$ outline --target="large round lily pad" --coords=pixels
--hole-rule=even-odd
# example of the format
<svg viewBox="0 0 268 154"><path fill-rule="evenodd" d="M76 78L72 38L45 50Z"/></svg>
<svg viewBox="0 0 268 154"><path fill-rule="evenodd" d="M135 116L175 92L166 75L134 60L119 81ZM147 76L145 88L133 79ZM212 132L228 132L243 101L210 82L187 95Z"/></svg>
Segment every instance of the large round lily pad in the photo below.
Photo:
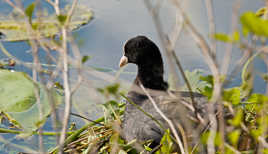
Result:
<svg viewBox="0 0 268 154"><path fill-rule="evenodd" d="M48 96L43 86L41 86L37 83L33 82L29 76L25 73L21 72L17 72L6 70L0 69L0 111L4 113L10 120L13 124L27 131L33 131L37 129L45 122L46 118L50 115L51 111L51 106L48 100ZM57 104L61 103L61 95L58 94L55 89L52 89L52 95L55 103ZM35 90L39 91L40 99L40 106L37 103L35 94ZM42 108L42 116L40 116L40 108Z"/></svg>
<svg viewBox="0 0 268 154"><path fill-rule="evenodd" d="M36 100L34 92L34 88L35 86L33 82L25 73L19 72L13 72L6 70L0 70L0 111L5 112L20 112L24 111L28 109L34 104Z"/></svg>

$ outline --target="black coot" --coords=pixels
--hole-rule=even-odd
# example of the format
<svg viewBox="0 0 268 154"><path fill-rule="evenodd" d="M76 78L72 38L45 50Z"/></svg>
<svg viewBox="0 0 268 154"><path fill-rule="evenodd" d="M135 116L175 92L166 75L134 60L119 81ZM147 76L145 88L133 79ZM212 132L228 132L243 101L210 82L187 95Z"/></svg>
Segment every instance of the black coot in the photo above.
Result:
<svg viewBox="0 0 268 154"><path fill-rule="evenodd" d="M191 124L194 118L195 120L195 115L191 106L190 96L190 92L172 92L176 95L181 97L171 97L167 90L169 85L163 79L164 70L163 67L163 61L158 47L150 40L144 36L137 36L127 41L124 47L124 54L120 61L120 67L130 63L136 64L138 68L138 73L131 89L128 93L128 98L141 107L145 111L150 114L161 123L166 129L170 127L155 109L147 96L139 86L141 84L148 90L162 112L170 119L174 122L175 126L181 125L184 129L188 137L195 137L193 132L188 132L194 128L202 130L199 126ZM129 142L136 139L137 143L142 143L148 140L154 140L150 146L153 148L159 144L165 131L157 123L147 116L133 105L127 101L123 122L122 123L123 137ZM194 92L195 100L199 105L199 112L207 112L203 110L203 106L208 100L200 94Z"/></svg>

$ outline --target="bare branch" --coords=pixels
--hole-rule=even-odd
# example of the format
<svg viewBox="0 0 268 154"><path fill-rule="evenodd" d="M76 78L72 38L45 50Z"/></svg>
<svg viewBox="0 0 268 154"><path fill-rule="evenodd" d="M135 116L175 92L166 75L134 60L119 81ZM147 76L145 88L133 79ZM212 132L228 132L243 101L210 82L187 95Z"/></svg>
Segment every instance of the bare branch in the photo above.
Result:
<svg viewBox="0 0 268 154"><path fill-rule="evenodd" d="M203 37L197 30L194 26L190 21L189 19L182 8L180 4L180 0L170 0L178 9L180 12L181 16L182 16L186 26L189 30L192 35L192 36L194 40L200 48L202 52L205 57L206 62L213 74L214 75L219 74L218 72L218 68L217 64L214 60L212 55L211 54L211 49L206 41Z"/></svg>
<svg viewBox="0 0 268 154"><path fill-rule="evenodd" d="M233 49L233 45L234 44L230 43L226 45L226 49L224 57L222 63L222 75L227 74L230 61L231 57L232 47ZM231 34L233 34L236 30L238 27L238 22L237 22L239 10L240 8L240 0L236 0L233 5L233 10L231 22Z"/></svg>
<svg viewBox="0 0 268 154"><path fill-rule="evenodd" d="M183 154L185 154L185 152L182 142L179 137L174 125L173 124L171 120L167 117L165 115L157 106L156 103L147 91L141 83L140 86L151 102L156 110L161 116L168 124L170 126L171 130L177 141L179 145L180 151Z"/></svg>
<svg viewBox="0 0 268 154"><path fill-rule="evenodd" d="M168 60L167 60L170 72L169 73L174 85L171 85L175 87L171 87L176 89L179 81L179 77L177 73L176 72L174 63L172 61L172 56L167 46L167 42L166 37L163 30L162 24L160 20L158 14L157 16L157 12L155 12L152 5L149 0L144 0L144 3L146 7L151 14L154 22L154 24L156 27L157 33L158 31L159 38L164 49L166 56Z"/></svg>
<svg viewBox="0 0 268 154"><path fill-rule="evenodd" d="M209 24L209 35L211 42L211 53L212 57L214 60L214 61L216 60L217 48L217 43L215 39L213 39L213 35L216 33L216 29L214 17L213 4L213 0L205 0L206 8L207 8L207 12Z"/></svg>

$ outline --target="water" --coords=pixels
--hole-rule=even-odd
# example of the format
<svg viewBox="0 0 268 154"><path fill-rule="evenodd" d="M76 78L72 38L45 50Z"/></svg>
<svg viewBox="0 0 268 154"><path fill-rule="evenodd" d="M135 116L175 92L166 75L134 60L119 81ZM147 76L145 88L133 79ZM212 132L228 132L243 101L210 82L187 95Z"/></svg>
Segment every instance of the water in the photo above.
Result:
<svg viewBox="0 0 268 154"><path fill-rule="evenodd" d="M151 17L144 5L142 0L82 0L78 2L89 7L94 11L94 20L89 24L74 32L77 42L83 42L80 48L82 55L89 55L93 57L85 65L111 69L118 70L118 63L122 54L122 47L128 39L137 35L145 35L152 39L162 49L156 30ZM200 51L187 32L183 31L176 45L176 52L184 68L189 70L198 69L204 69L205 73L209 73L208 67L204 61ZM184 8L193 23L202 34L208 39L208 24L204 1L198 0L185 0ZM234 0L226 0L222 1L214 1L214 7L216 24L218 32L230 33L230 24L232 11L232 7ZM92 101L91 97L94 93L89 87L93 85L83 84L78 95L76 97L76 104L82 106L81 113L94 119L101 115L100 110L95 109L101 101ZM12 54L24 61L30 62L32 59L29 46L24 42L19 42L11 43L5 42L4 45ZM169 33L172 31L172 27L175 18L174 13L174 8L165 1L162 8L160 9L165 31ZM264 0L243 0L241 6L240 13L251 10L255 11L264 5ZM256 78L256 91L260 92L264 92L264 85L262 79ZM7 13L12 9L2 0L0 0L0 7L1 13ZM27 146L38 148L37 143L36 136L26 140ZM218 43L218 57L222 57L225 49L225 44ZM136 75L132 74L122 74L120 78L128 81L132 81ZM259 71L265 71L265 65L258 59L255 63ZM18 140L9 135L2 136L10 139L12 143L22 144L25 140ZM232 56L232 64L240 57L240 51L235 50ZM129 65L124 71L135 72L137 68L133 65ZM25 71L31 74L31 71L22 66L16 66L17 70ZM101 87L103 82L99 81L92 87ZM45 130L51 130L50 123L45 125ZM27 5L32 2L24 0L22 4ZM238 85L240 80L236 79L234 85ZM2 143L3 149L8 150L6 145ZM1 52L0 59L5 57ZM73 118L72 121L77 121L77 118ZM165 65L167 59L164 57ZM98 95L94 97L102 97ZM167 64L165 67L168 70ZM91 110L88 109L90 105Z"/></svg>

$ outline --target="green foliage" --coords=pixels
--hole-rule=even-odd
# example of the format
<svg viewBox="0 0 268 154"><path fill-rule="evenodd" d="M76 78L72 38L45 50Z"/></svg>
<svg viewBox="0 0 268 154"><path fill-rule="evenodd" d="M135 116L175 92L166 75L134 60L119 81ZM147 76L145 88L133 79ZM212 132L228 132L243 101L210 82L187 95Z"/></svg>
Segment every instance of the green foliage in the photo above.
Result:
<svg viewBox="0 0 268 154"><path fill-rule="evenodd" d="M260 105L265 103L268 102L268 97L262 94L255 93L251 95L247 101L247 102L259 104Z"/></svg>
<svg viewBox="0 0 268 154"><path fill-rule="evenodd" d="M241 130L237 129L235 130L234 130L228 134L228 138L232 145L236 147L240 136L241 134Z"/></svg>
<svg viewBox="0 0 268 154"><path fill-rule="evenodd" d="M214 34L214 39L219 40L217 41L228 42L232 42L232 40L227 34L221 33L218 33Z"/></svg>
<svg viewBox="0 0 268 154"><path fill-rule="evenodd" d="M65 24L67 16L63 14L67 14L67 12L70 7L66 6L62 11L62 15L58 16L54 14L48 15L50 16L44 15L42 16L45 16L39 19L31 18L34 14L35 3L33 3L27 7L25 11L25 13L29 19L31 25L34 30L38 30L38 33L40 37L52 37L58 34L59 34L60 30L59 27L60 27L64 24ZM5 37L1 40L8 41L21 41L28 40L34 37L32 34L27 31L27 25L26 21L21 19L22 18L16 19L11 18L8 16L4 15L0 15L0 33L4 35ZM93 16L93 12L89 9L83 6L77 6L68 25L69 30L74 30L86 24L90 21L91 21ZM38 22L41 21L43 22Z"/></svg>
<svg viewBox="0 0 268 154"><path fill-rule="evenodd" d="M0 108L1 112L22 112L30 108L36 101L36 99L34 93L35 84L33 82L25 73L19 72L13 72L6 70L0 70L0 87L1 91L0 96Z"/></svg>
<svg viewBox="0 0 268 154"><path fill-rule="evenodd" d="M112 117L112 119L118 119L123 112L124 108L122 108L123 104L122 103L118 103L118 102L114 100L110 100L108 101L104 104L103 105L104 108L106 112L106 117Z"/></svg>
<svg viewBox="0 0 268 154"><path fill-rule="evenodd" d="M116 95L118 92L120 85L121 84L115 83L117 84L110 85L106 87L107 91L111 94Z"/></svg>
<svg viewBox="0 0 268 154"><path fill-rule="evenodd" d="M116 97L114 98L119 99L120 95L119 91L120 87L120 84L118 83L113 84L109 85L104 88L98 88L97 90L107 98L109 98L111 96Z"/></svg>
<svg viewBox="0 0 268 154"><path fill-rule="evenodd" d="M239 87L236 87L232 88L228 90L224 90L223 96L223 100L227 102L229 102L234 105L238 105L240 103L241 99L241 89Z"/></svg>
<svg viewBox="0 0 268 154"><path fill-rule="evenodd" d="M264 130L264 127L262 126L260 126L255 129L251 129L250 134L251 132L251 135L256 139L254 140L258 140L258 137L261 136Z"/></svg>
<svg viewBox="0 0 268 154"><path fill-rule="evenodd" d="M202 132L201 139L201 143L205 145L206 145L209 137L210 133L211 132L207 131L203 133ZM216 135L214 139L215 146L220 146L222 144L222 140L219 133L216 133Z"/></svg>
<svg viewBox="0 0 268 154"><path fill-rule="evenodd" d="M242 121L243 123L243 118L244 114L243 116L243 111L240 107L237 112L237 114L236 112L234 118L228 121L229 123L236 127L239 127L241 123Z"/></svg>
<svg viewBox="0 0 268 154"><path fill-rule="evenodd" d="M263 154L268 154L268 148L264 148L263 150Z"/></svg>
<svg viewBox="0 0 268 154"><path fill-rule="evenodd" d="M205 145L206 145L209 135L209 132L205 131L207 132L202 133L201 138L201 143Z"/></svg>
<svg viewBox="0 0 268 154"><path fill-rule="evenodd" d="M268 37L268 20L263 20L265 19L260 18L253 12L245 12L247 13L242 13L244 14L240 17L241 25L242 23L243 33L246 37L247 36L249 32L250 32L258 36L263 36Z"/></svg>
<svg viewBox="0 0 268 154"><path fill-rule="evenodd" d="M29 23L32 23L32 18L34 11L35 7L35 3L30 4L25 10L25 13L27 16L29 20Z"/></svg>
<svg viewBox="0 0 268 154"><path fill-rule="evenodd" d="M25 130L26 131L34 131L44 124L48 115L50 115L51 107L48 100L48 96L43 87L33 82L29 76L25 73L19 72L13 72L6 70L0 70L0 91L1 89L0 98L0 111L4 113L8 118L12 124ZM52 90L52 96L56 104L61 103L61 96L54 90ZM40 113L35 94L35 88L40 96L40 100L43 116L39 117Z"/></svg>
<svg viewBox="0 0 268 154"><path fill-rule="evenodd" d="M253 94L249 96L249 97L245 103L245 109L250 110L251 113L255 113L261 110L263 106L263 104L268 102L268 97L262 94L254 93Z"/></svg>
<svg viewBox="0 0 268 154"><path fill-rule="evenodd" d="M64 15L62 14L57 16L58 20L62 26L63 25L64 25L67 19L67 15Z"/></svg>
<svg viewBox="0 0 268 154"><path fill-rule="evenodd" d="M211 99L213 91L214 82L213 80L213 76L211 75L207 75L209 76L202 76L201 75L200 80L207 82L207 84L204 88L202 92L201 90L201 92L203 95L208 97L208 99Z"/></svg>
<svg viewBox="0 0 268 154"><path fill-rule="evenodd" d="M261 17L267 13L267 8L265 7L261 8L260 9L256 11L256 15L257 17Z"/></svg>
<svg viewBox="0 0 268 154"><path fill-rule="evenodd" d="M85 63L90 59L91 59L91 57L87 55L85 56L84 57L83 55L82 60L83 65Z"/></svg>
<svg viewBox="0 0 268 154"><path fill-rule="evenodd" d="M268 74L262 74L261 76L263 80L267 83L268 83Z"/></svg>
<svg viewBox="0 0 268 154"><path fill-rule="evenodd" d="M240 36L239 31L238 33L237 31L233 33L232 36L226 35L228 34L220 33L215 33L213 37L215 39L219 41L221 41L227 43L235 43L239 41L240 40Z"/></svg>
<svg viewBox="0 0 268 154"><path fill-rule="evenodd" d="M161 148L155 153L157 154L168 154L172 153L172 151L174 147L173 142L170 135L170 131L168 128L165 132L165 133L162 138L160 144L161 144Z"/></svg>
<svg viewBox="0 0 268 154"><path fill-rule="evenodd" d="M202 77L202 73L203 71L198 69L196 70L194 70L191 72L187 70L186 69L185 74L190 84L191 88L193 92L200 92L204 91L205 87L210 85L205 81L200 80L200 77ZM182 90L188 91L187 85L185 84L182 88Z"/></svg>
<svg viewBox="0 0 268 154"><path fill-rule="evenodd" d="M262 94L253 93L253 94L249 96L249 97L245 103L245 107L246 115L245 120L248 122L255 123L256 121L256 117L257 113L261 111L262 110L264 106L263 105L268 102L268 97Z"/></svg>

